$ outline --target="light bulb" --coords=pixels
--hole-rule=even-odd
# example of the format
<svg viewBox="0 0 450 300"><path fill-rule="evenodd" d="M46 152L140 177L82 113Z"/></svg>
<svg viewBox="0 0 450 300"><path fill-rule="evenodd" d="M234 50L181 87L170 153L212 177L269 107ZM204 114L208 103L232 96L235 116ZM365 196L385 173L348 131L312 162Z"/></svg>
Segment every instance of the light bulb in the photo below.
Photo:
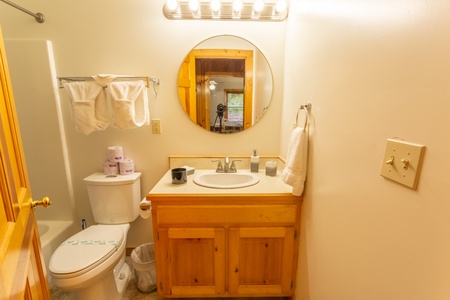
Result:
<svg viewBox="0 0 450 300"><path fill-rule="evenodd" d="M215 84L211 83L210 86L210 90L215 90Z"/></svg>
<svg viewBox="0 0 450 300"><path fill-rule="evenodd" d="M197 12L199 9L199 1L197 0L190 0L189 2L189 6L192 12Z"/></svg>
<svg viewBox="0 0 450 300"><path fill-rule="evenodd" d="M256 0L254 3L253 8L255 12L259 14L263 9L264 8L264 4L263 0Z"/></svg>
<svg viewBox="0 0 450 300"><path fill-rule="evenodd" d="M241 0L234 0L233 3L233 11L237 13L238 13L242 10L243 4Z"/></svg>
<svg viewBox="0 0 450 300"><path fill-rule="evenodd" d="M280 0L278 1L277 2L275 8L276 13L280 13L284 12L287 8L287 4L285 0Z"/></svg>
<svg viewBox="0 0 450 300"><path fill-rule="evenodd" d="M210 4L211 8L214 13L217 13L220 9L220 0L212 0Z"/></svg>
<svg viewBox="0 0 450 300"><path fill-rule="evenodd" d="M178 5L177 1L175 0L167 0L166 4L167 8L171 11L175 11L177 9Z"/></svg>

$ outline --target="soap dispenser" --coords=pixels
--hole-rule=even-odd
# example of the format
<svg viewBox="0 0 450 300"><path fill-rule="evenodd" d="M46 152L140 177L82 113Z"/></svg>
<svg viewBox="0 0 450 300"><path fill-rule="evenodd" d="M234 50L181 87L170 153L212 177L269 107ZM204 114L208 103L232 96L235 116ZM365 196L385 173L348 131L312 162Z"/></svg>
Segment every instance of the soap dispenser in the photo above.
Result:
<svg viewBox="0 0 450 300"><path fill-rule="evenodd" d="M253 150L253 156L251 156L251 172L256 173L258 173L259 169L259 156L257 156L257 154L256 150Z"/></svg>

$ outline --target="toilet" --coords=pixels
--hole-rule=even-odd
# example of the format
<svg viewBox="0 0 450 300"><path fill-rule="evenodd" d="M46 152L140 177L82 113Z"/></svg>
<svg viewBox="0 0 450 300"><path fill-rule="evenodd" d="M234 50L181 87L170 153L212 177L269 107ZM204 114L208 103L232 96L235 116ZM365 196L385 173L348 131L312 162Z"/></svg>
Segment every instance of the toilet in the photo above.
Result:
<svg viewBox="0 0 450 300"><path fill-rule="evenodd" d="M70 290L74 292L75 299L92 300L106 299L117 300L121 299L131 275L131 269L125 262L125 258L127 235L130 226L129 223L133 221L139 216L140 190L140 181L141 173L137 172L131 174L115 176L108 176L102 173L96 173L84 178L88 193L95 222L99 224L87 228L69 238L56 249L49 262L49 272L51 276L53 285L65 290Z"/></svg>

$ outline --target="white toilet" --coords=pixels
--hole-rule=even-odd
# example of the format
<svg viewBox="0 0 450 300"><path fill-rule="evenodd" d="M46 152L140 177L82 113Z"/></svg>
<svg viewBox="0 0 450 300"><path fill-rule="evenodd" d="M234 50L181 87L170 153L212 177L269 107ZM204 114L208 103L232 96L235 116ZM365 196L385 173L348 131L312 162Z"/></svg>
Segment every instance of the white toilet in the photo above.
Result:
<svg viewBox="0 0 450 300"><path fill-rule="evenodd" d="M141 173L136 172L132 174L110 177L102 173L96 173L86 177L84 181L87 187L94 218L98 225L93 225L69 238L56 249L49 262L49 272L52 278L53 285L62 289L74 291L75 299L91 300L109 299L114 300L121 299L131 274L131 270L125 262L126 243L129 224L139 216L140 190L140 179Z"/></svg>

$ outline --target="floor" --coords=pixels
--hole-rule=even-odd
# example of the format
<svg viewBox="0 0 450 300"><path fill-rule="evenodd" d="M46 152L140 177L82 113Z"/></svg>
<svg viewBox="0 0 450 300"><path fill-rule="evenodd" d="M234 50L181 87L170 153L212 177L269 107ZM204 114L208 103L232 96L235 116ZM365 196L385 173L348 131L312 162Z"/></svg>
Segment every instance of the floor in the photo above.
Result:
<svg viewBox="0 0 450 300"><path fill-rule="evenodd" d="M156 291L148 294L141 293L137 288L137 279L133 271L130 281L124 294L122 300L162 300L165 298L159 298ZM55 287L51 288L51 300L73 300L73 294L70 292L64 291ZM255 299L262 300L286 300L289 298L277 297L272 298L236 298L232 300L251 300ZM126 256L126 263L132 268L132 263L130 257ZM210 298L210 300L229 300L232 298ZM199 300L199 298L192 298L191 300ZM186 298L182 298L178 300L187 300ZM102 298L98 300L103 300Z"/></svg>

